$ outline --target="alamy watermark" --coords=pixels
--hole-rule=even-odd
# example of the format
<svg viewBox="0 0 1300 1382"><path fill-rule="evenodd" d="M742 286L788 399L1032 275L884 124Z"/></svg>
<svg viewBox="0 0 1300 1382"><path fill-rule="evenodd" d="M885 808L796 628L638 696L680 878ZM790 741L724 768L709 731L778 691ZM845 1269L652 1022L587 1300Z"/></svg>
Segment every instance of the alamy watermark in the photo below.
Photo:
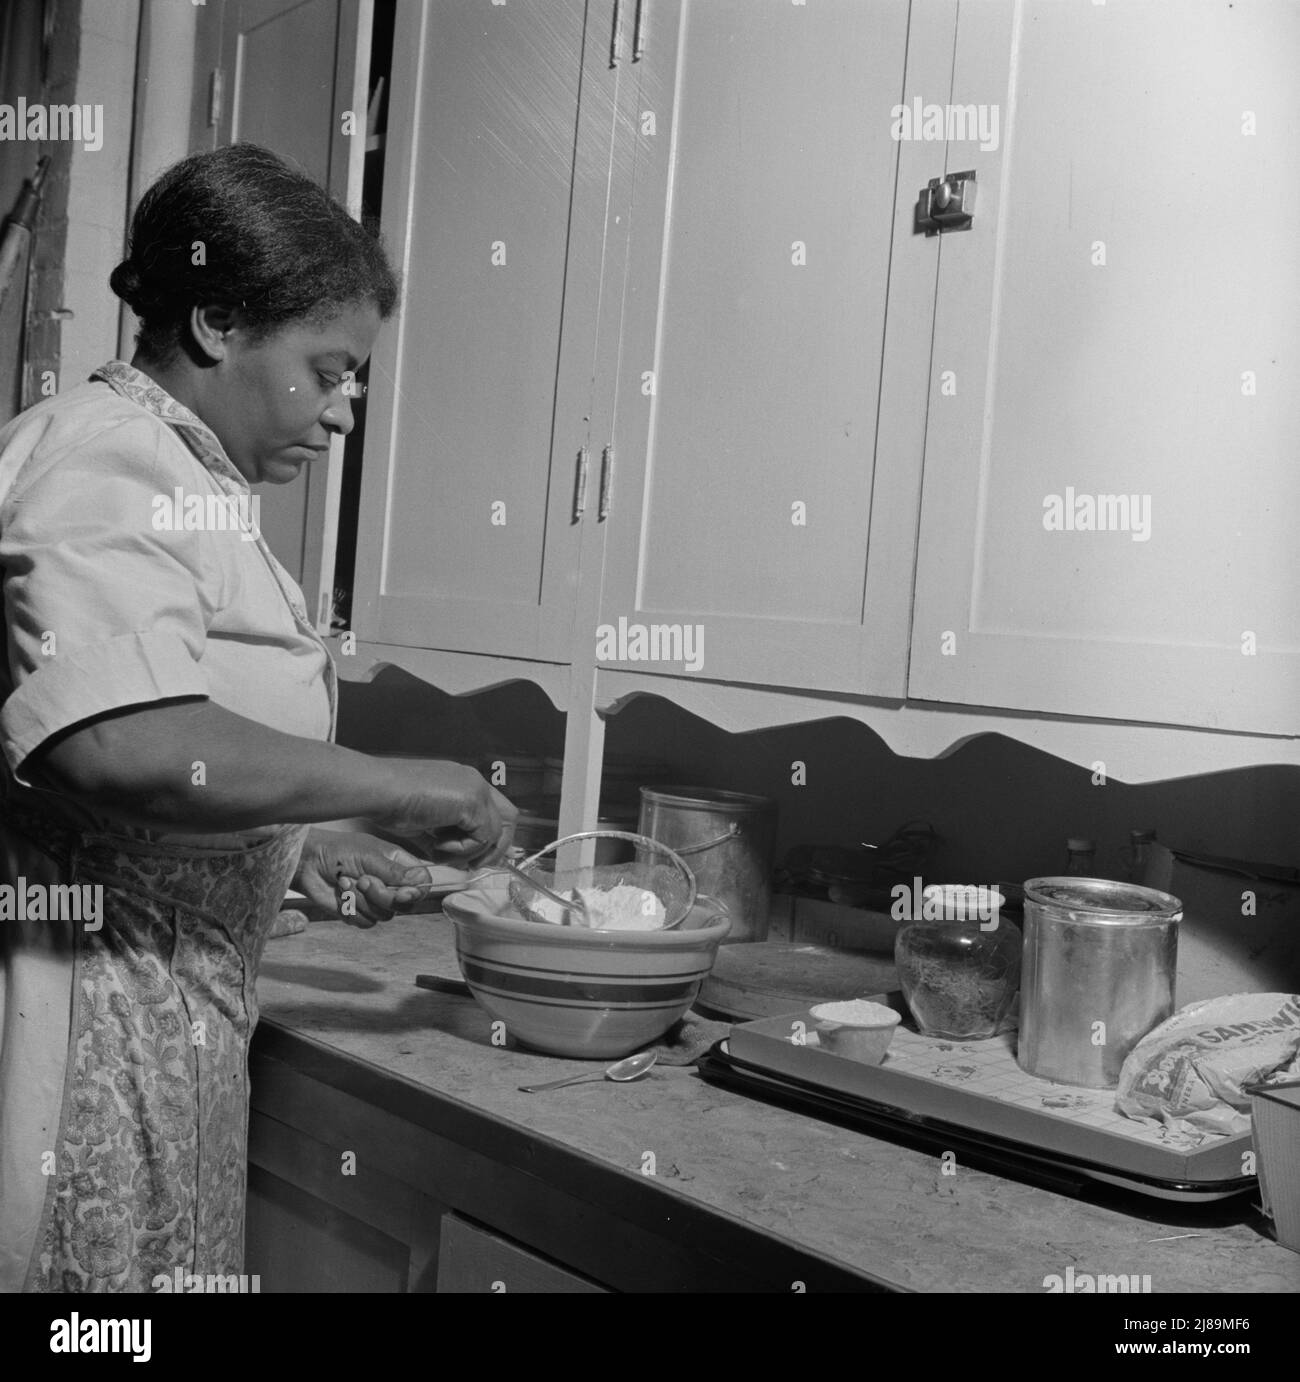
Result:
<svg viewBox="0 0 1300 1382"><path fill-rule="evenodd" d="M51 1323L50 1352L58 1353L131 1353L135 1362L148 1362L151 1357L151 1320L135 1318L103 1319L90 1317L84 1318L76 1311L67 1318L57 1318Z"/></svg>
<svg viewBox="0 0 1300 1382"><path fill-rule="evenodd" d="M978 922L982 931L998 930L1000 908L1005 898L996 889L977 885L924 885L921 877L914 877L911 884L899 883L891 888L891 919L902 921L937 920Z"/></svg>
<svg viewBox="0 0 1300 1382"><path fill-rule="evenodd" d="M206 1275L188 1273L178 1266L171 1274L161 1273L152 1278L151 1285L154 1291L162 1293L260 1293L260 1276L210 1274Z"/></svg>
<svg viewBox="0 0 1300 1382"><path fill-rule="evenodd" d="M54 884L28 883L24 875L19 875L15 883L0 883L0 921L26 920L73 921L81 923L87 931L99 931L103 923L103 886L99 884Z"/></svg>
<svg viewBox="0 0 1300 1382"><path fill-rule="evenodd" d="M1145 542L1150 539L1152 499L1150 494L1076 494L1074 487L1066 487L1064 495L1048 494L1043 499L1043 527L1048 531L1112 531L1129 532L1132 541Z"/></svg>
<svg viewBox="0 0 1300 1382"><path fill-rule="evenodd" d="M1048 1293L1131 1294L1152 1292L1150 1274L1103 1274L1077 1273L1072 1265L1066 1268L1064 1274L1051 1274L1043 1278L1043 1289Z"/></svg>
<svg viewBox="0 0 1300 1382"><path fill-rule="evenodd" d="M242 541L255 541L260 532L260 496L251 494L232 495L205 493L187 493L177 485L171 495L159 494L152 499L152 527L157 531L238 531Z"/></svg>
<svg viewBox="0 0 1300 1382"><path fill-rule="evenodd" d="M909 105L896 104L891 109L891 137L896 141L978 141L980 149L985 152L996 151L999 141L999 109L997 105L980 104L952 105L926 104L918 97Z"/></svg>
<svg viewBox="0 0 1300 1382"><path fill-rule="evenodd" d="M704 630L702 625L628 623L626 616L620 616L616 625L602 624L596 630L596 657L598 661L681 663L686 671L698 672L704 668Z"/></svg>
<svg viewBox="0 0 1300 1382"><path fill-rule="evenodd" d="M25 97L19 97L16 105L0 104L0 140L43 142L69 141L82 143L87 152L99 151L103 145L103 105L47 105L40 103L28 103Z"/></svg>

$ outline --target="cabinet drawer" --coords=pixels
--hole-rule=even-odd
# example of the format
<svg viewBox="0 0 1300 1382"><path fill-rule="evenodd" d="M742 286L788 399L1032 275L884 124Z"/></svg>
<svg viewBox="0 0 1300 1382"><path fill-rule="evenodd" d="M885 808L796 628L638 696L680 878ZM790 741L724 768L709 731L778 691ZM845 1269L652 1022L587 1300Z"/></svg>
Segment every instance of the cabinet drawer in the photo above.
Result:
<svg viewBox="0 0 1300 1382"><path fill-rule="evenodd" d="M584 1293L603 1292L605 1288L562 1268L506 1239L489 1232L448 1213L442 1218L438 1264L437 1289L439 1293L505 1292L512 1293Z"/></svg>

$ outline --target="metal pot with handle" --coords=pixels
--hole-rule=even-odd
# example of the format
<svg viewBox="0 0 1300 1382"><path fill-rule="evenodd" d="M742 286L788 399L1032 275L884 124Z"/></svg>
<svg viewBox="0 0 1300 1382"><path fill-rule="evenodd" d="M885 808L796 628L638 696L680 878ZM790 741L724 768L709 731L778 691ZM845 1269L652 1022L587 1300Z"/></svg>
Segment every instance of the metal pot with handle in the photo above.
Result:
<svg viewBox="0 0 1300 1382"><path fill-rule="evenodd" d="M776 804L771 798L716 789L670 786L641 788L639 832L670 847L686 860L695 875L699 891L720 903L733 920L725 944L765 940L769 930L770 880L776 821Z"/></svg>

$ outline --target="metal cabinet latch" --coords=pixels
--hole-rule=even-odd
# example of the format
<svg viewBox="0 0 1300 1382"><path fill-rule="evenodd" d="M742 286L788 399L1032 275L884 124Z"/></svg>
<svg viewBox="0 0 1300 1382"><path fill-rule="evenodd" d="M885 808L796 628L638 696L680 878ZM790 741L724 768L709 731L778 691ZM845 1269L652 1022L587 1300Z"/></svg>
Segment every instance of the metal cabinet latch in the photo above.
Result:
<svg viewBox="0 0 1300 1382"><path fill-rule="evenodd" d="M976 175L974 170L949 174L945 177L932 179L922 191L916 208L915 229L931 236L946 231L968 229L972 223L976 189Z"/></svg>

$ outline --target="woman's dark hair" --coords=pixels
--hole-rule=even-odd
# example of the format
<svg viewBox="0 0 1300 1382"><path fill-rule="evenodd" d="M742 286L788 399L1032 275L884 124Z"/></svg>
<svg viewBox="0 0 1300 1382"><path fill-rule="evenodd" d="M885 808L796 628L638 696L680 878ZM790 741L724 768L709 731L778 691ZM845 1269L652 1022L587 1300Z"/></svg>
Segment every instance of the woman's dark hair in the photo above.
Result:
<svg viewBox="0 0 1300 1382"><path fill-rule="evenodd" d="M257 338L299 319L319 325L350 303L372 301L382 320L393 314L399 285L376 232L356 221L316 183L265 148L242 142L187 158L168 169L144 194L133 216L126 259L111 272L110 287L139 317L138 349L148 358L164 364L189 342L188 321L193 307L214 304L238 310L240 322Z"/></svg>

